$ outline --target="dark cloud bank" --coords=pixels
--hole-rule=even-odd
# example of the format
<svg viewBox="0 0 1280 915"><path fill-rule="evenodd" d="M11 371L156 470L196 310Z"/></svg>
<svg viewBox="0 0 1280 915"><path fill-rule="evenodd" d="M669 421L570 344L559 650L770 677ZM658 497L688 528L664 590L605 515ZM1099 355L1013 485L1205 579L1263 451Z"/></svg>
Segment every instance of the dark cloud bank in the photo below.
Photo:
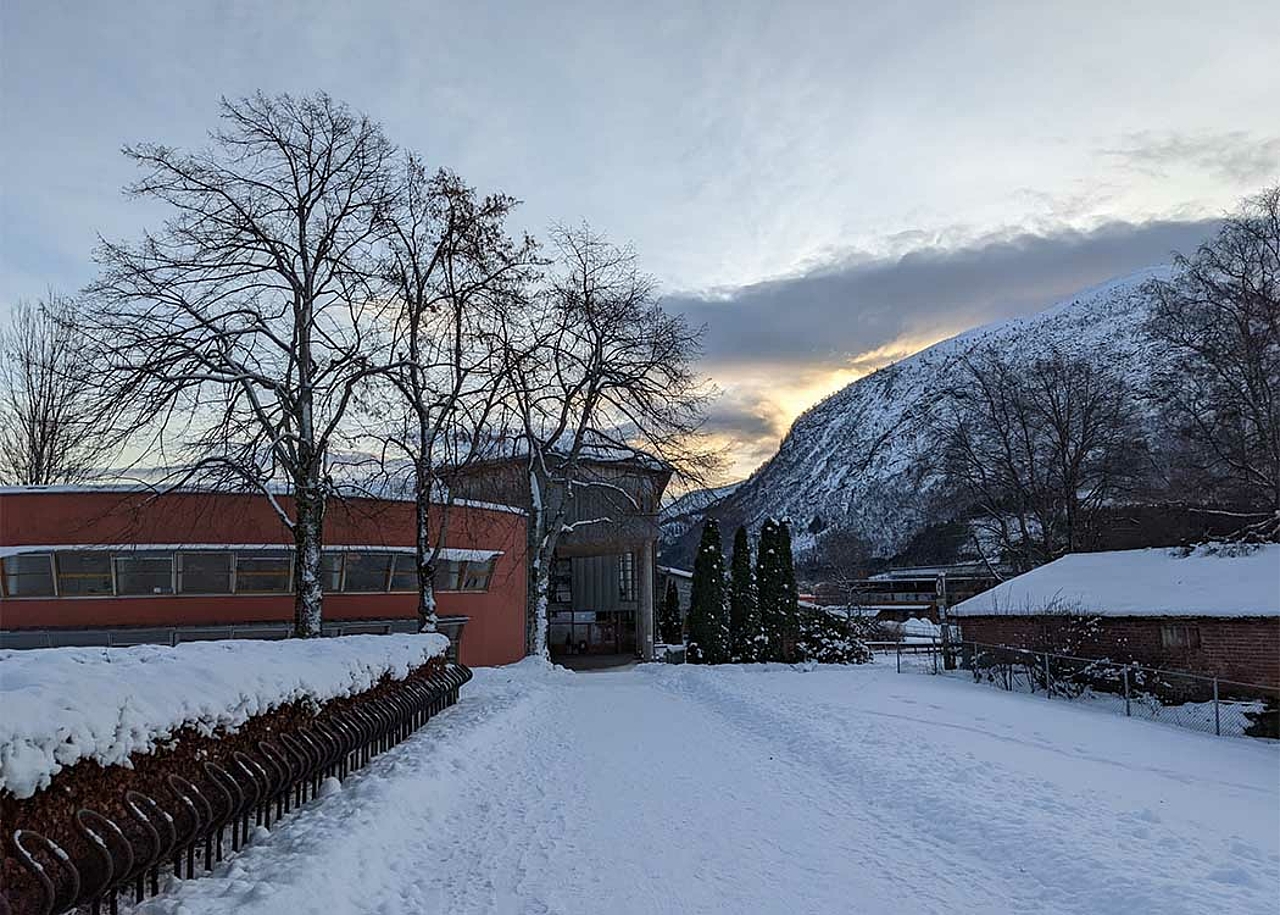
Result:
<svg viewBox="0 0 1280 915"><path fill-rule="evenodd" d="M756 284L721 298L669 297L666 306L683 312L696 324L707 324L706 350L707 370L714 378L718 368L764 366L775 372L813 372L850 366L856 356L909 336L929 336L1035 312L1082 289L1143 268L1169 262L1174 251L1189 253L1216 230L1216 220L1107 224L1088 232L1068 231L1048 235L1028 234L1006 237L955 250L924 249L896 258L829 267L798 277ZM772 419L764 408L767 391L738 392L712 406L711 427L748 441L769 434Z"/></svg>

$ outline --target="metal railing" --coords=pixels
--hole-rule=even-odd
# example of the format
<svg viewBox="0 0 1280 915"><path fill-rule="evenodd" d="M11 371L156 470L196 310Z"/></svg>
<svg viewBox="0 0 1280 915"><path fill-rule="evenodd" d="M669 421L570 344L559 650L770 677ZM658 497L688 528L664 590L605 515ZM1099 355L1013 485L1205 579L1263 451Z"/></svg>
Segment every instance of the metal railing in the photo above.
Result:
<svg viewBox="0 0 1280 915"><path fill-rule="evenodd" d="M165 872L190 879L198 870L207 871L248 842L255 827L266 827L320 794L326 778L343 779L377 755L403 741L434 716L457 701L459 688L471 678L471 671L463 665L450 664L428 676L401 681L395 690L357 701L340 711L324 711L306 724L257 741L252 749L238 750L183 772L170 772L152 784L132 786L121 799L123 815L112 816L81 806L64 826L63 844L39 832L20 827L11 834L7 853L28 875L28 892L15 901L0 892L0 913L18 912L57 915L87 906L97 915L104 905L115 915L122 892L137 902L160 892Z"/></svg>
<svg viewBox="0 0 1280 915"><path fill-rule="evenodd" d="M1280 738L1280 688L1128 663L968 641L955 641L944 647L940 642L910 644L876 643L875 650L894 653L897 670L966 677L1010 691L1072 701L1130 717L1146 719L1215 735Z"/></svg>

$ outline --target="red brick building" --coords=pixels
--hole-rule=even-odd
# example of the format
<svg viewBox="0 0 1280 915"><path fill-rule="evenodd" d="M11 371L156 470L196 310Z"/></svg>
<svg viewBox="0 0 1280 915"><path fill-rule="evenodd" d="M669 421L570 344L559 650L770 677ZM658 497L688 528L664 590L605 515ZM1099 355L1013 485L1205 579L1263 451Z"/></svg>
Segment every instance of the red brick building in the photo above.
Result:
<svg viewBox="0 0 1280 915"><path fill-rule="evenodd" d="M1189 554L1181 550L1155 549L1072 554L1013 579L951 608L950 615L958 622L963 639L986 644L1061 651L1050 642L1069 625L1074 654L1191 672L1243 683L1280 687L1280 544L1252 548L1199 549Z"/></svg>
<svg viewBox="0 0 1280 915"><path fill-rule="evenodd" d="M33 487L0 489L0 644L19 646L82 644L126 644L234 637L286 637L293 615L293 537L262 495L189 490L161 493L126 487ZM522 510L467 502L452 507L436 586L441 617L466 618L460 658L469 665L507 664L525 656L526 518ZM332 501L325 517L324 620L328 633L414 631L417 595L414 567L414 510L411 501L354 498ZM288 511L288 496L278 499Z"/></svg>

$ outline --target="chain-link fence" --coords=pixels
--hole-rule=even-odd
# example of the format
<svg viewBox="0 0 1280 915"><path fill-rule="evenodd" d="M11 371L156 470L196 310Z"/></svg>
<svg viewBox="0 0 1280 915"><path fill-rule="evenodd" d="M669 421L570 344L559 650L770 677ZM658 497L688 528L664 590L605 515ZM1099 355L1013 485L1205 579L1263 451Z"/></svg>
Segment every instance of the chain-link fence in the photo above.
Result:
<svg viewBox="0 0 1280 915"><path fill-rule="evenodd" d="M1112 712L1219 735L1280 738L1280 689L1175 671L969 641L955 641L944 647L941 643L877 645L877 650L893 653L898 670L967 678L1010 691L1041 695L1048 699L1073 701Z"/></svg>

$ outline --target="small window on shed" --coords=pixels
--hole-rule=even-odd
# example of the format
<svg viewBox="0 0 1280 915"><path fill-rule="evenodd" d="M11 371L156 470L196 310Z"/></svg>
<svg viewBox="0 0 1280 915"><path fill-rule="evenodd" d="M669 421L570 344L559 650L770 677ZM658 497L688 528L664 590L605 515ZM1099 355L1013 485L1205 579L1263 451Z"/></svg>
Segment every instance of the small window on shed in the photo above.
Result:
<svg viewBox="0 0 1280 915"><path fill-rule="evenodd" d="M1200 637L1199 626L1192 624L1163 624L1161 631L1162 646L1167 649L1194 649L1200 647Z"/></svg>

